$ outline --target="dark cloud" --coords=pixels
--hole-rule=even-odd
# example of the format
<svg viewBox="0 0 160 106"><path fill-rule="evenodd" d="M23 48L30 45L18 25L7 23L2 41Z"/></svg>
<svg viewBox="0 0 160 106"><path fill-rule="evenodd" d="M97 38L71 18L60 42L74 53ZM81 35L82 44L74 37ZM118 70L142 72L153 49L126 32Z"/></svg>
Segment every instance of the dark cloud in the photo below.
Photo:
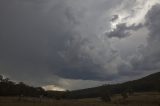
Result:
<svg viewBox="0 0 160 106"><path fill-rule="evenodd" d="M119 52L119 51L111 47L109 40L113 37L121 38L125 38L130 35L130 31L136 31L143 27L141 24L128 26L126 23L118 24L114 30L110 32L106 33L107 39L102 40L100 36L97 36L97 31L99 27L97 27L99 22L104 24L106 21L101 21L104 17L106 18L108 16L101 17L99 16L106 14L106 10L111 7L109 6L108 2L104 1L99 2L97 1L90 6L90 2L89 1L82 5L80 0L77 0L78 4L77 4L71 0L33 0L35 1L29 0L1 0L0 3L0 51L0 73L8 75L12 78L18 80L25 81L39 85L50 84L53 82L58 85L59 80L65 78L69 79L94 80L99 80L99 81L120 79L124 76L128 76L137 75L146 70L154 70L159 68L160 54L159 42L160 26L159 21L160 17L159 12L160 10L159 5L153 7L148 13L146 17L146 25L149 31L148 43L147 47L142 47L140 53L135 54L135 57L129 60L127 56L123 58ZM116 15L112 17L112 21L116 21L120 17ZM115 3L120 4L116 0L110 3L113 5ZM77 5L81 7L86 7L81 10L80 11ZM107 21L111 21L109 17ZM106 3L108 7L106 8Z"/></svg>
<svg viewBox="0 0 160 106"><path fill-rule="evenodd" d="M0 48L2 52L0 54L0 60L1 66L5 66L5 69L0 72L6 74L7 74L13 77L18 80L29 80L27 79L38 81L43 79L44 80L51 75L65 78L76 79L90 79L95 80L100 79L98 80L104 79L102 80L112 79L112 76L106 76L99 73L99 70L105 70L100 64L93 62L92 58L87 54L83 52L82 47L86 45L90 41L87 39L81 38L79 34L74 29L79 22L77 20L74 13L74 10L66 4L67 2L63 0L56 0L52 1L48 0L46 2L37 0L35 1L20 0L12 1L7 0L3 1L0 1L1 6L0 15L1 15L0 22L1 23L0 28L0 33L1 37L0 42ZM38 78L41 77L42 79Z"/></svg>
<svg viewBox="0 0 160 106"><path fill-rule="evenodd" d="M141 24L137 26L134 25L127 27L126 24L118 24L116 28L112 31L105 34L110 38L114 37L123 38L124 38L131 35L130 31L136 31L143 27L147 27L149 34L147 38L147 44L146 46L142 46L142 44L140 48L138 48L138 52L133 55L131 59L127 60L124 60L128 63L121 63L118 67L118 74L121 76L134 76L142 74L149 72L150 73L157 71L159 71L160 65L160 46L159 48L160 42L159 44L160 38L160 21L159 23L160 15L160 4L156 4L149 10L145 18L146 22L145 21L145 25L141 25Z"/></svg>
<svg viewBox="0 0 160 106"><path fill-rule="evenodd" d="M119 17L118 15L113 15L112 19L111 20L112 22L117 20Z"/></svg>
<svg viewBox="0 0 160 106"><path fill-rule="evenodd" d="M83 45L87 45L86 43L90 42L86 39L83 39L79 37L77 41L74 40L77 40L73 38L68 41L63 49L56 53L58 54L53 53L56 52L52 49L50 49L54 51L50 51L51 54L49 58L50 62L50 66L49 66L52 73L64 78L76 79L91 80L111 80L114 76L115 75L108 76L101 74L100 71L105 71L104 67L103 69L102 66L103 65L93 62L92 58L89 55L89 54L84 53L81 47ZM95 48L93 47L94 48L89 48L91 49Z"/></svg>
<svg viewBox="0 0 160 106"><path fill-rule="evenodd" d="M160 26L159 28L160 24L160 20L159 22L160 14L159 15L160 11L160 4L156 4L158 5L153 6L151 10L150 10L146 16L146 25L148 28L150 32L150 36L149 39L150 41L153 37L153 39L158 38L159 41L160 35L159 37L160 33Z"/></svg>
<svg viewBox="0 0 160 106"><path fill-rule="evenodd" d="M18 0L14 1L6 0L2 0L0 3L1 7L0 12L1 16L0 21L1 25L0 26L0 50L2 51L0 54L1 65L7 67L7 68L6 70L2 70L1 72L21 79L22 80L29 78L35 79L39 79L39 77L44 75L44 77L47 77L48 65L48 61L50 56L49 52L51 47L55 51L54 55L59 50L63 49L67 40L70 39L71 34L66 34L69 33L72 26L70 24L68 20L69 20L64 13L65 13L67 7L59 2L57 1L52 1L56 3L55 8L48 9L44 8L46 4L43 3L38 1L20 1ZM20 77L21 74L24 77ZM11 68L9 69L8 69L9 66Z"/></svg>
<svg viewBox="0 0 160 106"><path fill-rule="evenodd" d="M142 24L136 25L127 26L126 23L121 23L123 24L117 24L115 29L113 29L113 31L108 32L107 31L106 36L110 38L115 37L120 38L124 38L128 36L130 36L130 31L135 31L142 27L143 25Z"/></svg>
<svg viewBox="0 0 160 106"><path fill-rule="evenodd" d="M160 15L160 5L158 4L154 6L153 6L151 10L147 13L146 18L146 27L147 27L149 31L149 35L147 39L147 46L143 46L141 47L139 52L140 52L139 56L135 57L131 60L132 67L134 67L131 69L137 72L146 72L146 71L150 72L159 71L160 65L160 46L159 48L160 42L159 44L160 38L160 24L159 20L160 16L159 13Z"/></svg>

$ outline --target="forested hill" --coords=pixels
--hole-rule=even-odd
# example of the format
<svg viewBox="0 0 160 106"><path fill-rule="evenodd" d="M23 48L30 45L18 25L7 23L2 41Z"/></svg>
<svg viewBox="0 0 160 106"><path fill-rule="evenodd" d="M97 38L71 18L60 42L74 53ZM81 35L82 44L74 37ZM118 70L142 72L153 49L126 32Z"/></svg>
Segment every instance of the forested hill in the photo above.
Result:
<svg viewBox="0 0 160 106"><path fill-rule="evenodd" d="M109 92L111 94L119 94L123 92L141 92L156 91L160 91L160 72L158 72L150 75L137 80L129 81L124 83L118 84L105 85L97 87L85 89L80 90L72 91L69 96L71 98L82 98L99 97L102 93L107 92Z"/></svg>

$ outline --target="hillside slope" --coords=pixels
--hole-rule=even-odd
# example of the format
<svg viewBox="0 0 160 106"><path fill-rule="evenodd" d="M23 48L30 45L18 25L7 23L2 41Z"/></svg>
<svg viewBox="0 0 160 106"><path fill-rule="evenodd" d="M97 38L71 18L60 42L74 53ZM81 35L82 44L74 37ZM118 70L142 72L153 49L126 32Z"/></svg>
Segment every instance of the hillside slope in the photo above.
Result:
<svg viewBox="0 0 160 106"><path fill-rule="evenodd" d="M90 98L99 97L102 93L107 92L109 92L111 94L117 94L127 91L127 92L131 91L136 92L141 92L156 91L160 91L160 72L158 72L150 75L137 80L130 81L123 83L119 84L105 85L97 87L85 89L73 91L71 91L68 95L69 98Z"/></svg>

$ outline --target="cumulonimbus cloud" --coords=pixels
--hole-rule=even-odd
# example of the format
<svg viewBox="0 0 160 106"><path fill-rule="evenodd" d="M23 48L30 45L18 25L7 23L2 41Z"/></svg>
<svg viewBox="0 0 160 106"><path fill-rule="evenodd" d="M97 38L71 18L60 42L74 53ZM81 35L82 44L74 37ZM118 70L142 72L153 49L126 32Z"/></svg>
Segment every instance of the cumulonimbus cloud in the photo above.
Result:
<svg viewBox="0 0 160 106"><path fill-rule="evenodd" d="M30 81L34 80L35 82L42 81L43 84L50 82L58 82L59 79L63 78L77 80L77 79L86 80L97 80L101 81L121 79L123 77L135 76L141 73L145 73L146 70L156 70L159 66L159 33L159 5L154 6L158 0L149 1L141 0L132 1L134 5L130 7L128 4L131 0L120 1L122 0L102 0L98 1L88 0L84 2L80 0L49 0L45 1L17 0L14 1L6 0L4 1L0 1L1 10L0 11L1 18L0 19L0 48L2 52L0 52L0 65L4 68L0 72L4 73L16 78L18 80L26 80L29 78ZM140 52L136 46L133 54L127 48L124 52L122 48L113 47L114 43L129 39L133 44L135 43L129 35L131 35L138 37L132 33L139 31L143 27L148 28L149 34L144 37L147 39L147 47L138 48ZM127 47L132 49L132 45L130 43L126 42ZM119 14L116 13L117 9L113 8L114 7L121 8ZM143 3L145 3L145 8L141 8ZM121 48L123 52L119 52ZM140 13L143 13L141 17ZM119 39L112 39L117 38Z"/></svg>

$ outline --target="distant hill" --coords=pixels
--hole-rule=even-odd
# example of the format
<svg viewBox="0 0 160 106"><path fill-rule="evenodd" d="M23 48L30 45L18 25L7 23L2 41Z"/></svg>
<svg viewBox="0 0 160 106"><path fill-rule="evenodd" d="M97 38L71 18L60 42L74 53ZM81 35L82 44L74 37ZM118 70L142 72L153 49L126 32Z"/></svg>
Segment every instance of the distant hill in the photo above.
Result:
<svg viewBox="0 0 160 106"><path fill-rule="evenodd" d="M137 80L130 81L123 83L117 84L105 85L97 87L85 89L72 91L68 95L69 98L91 98L98 97L104 92L108 92L113 95L114 94L119 94L123 92L141 92L156 91L160 91L160 72L158 72L150 75Z"/></svg>
<svg viewBox="0 0 160 106"><path fill-rule="evenodd" d="M72 91L45 91L43 88L39 87L32 87L27 85L22 82L21 82L17 84L15 82L11 81L7 78L2 78L4 77L0 75L0 96L20 96L20 95L32 97L39 97L42 95L49 98L62 99L60 98L67 99L75 99L86 98L90 98L101 97L102 95L107 93L107 94L111 95L118 94L126 92L142 92L155 91L159 91L160 93L160 72L156 72L158 73L155 73L137 80L129 81L124 83L116 84L104 85L97 87L85 89L78 90Z"/></svg>

